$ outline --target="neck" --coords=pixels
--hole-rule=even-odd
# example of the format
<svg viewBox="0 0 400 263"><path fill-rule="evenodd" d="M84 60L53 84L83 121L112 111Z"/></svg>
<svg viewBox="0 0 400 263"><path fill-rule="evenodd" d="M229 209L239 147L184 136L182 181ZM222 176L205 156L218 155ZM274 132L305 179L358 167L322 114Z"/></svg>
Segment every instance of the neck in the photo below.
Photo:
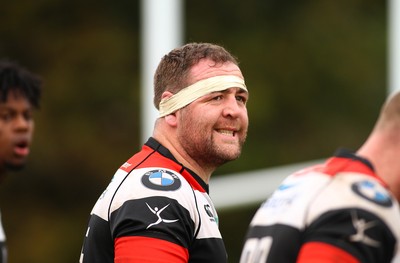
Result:
<svg viewBox="0 0 400 263"><path fill-rule="evenodd" d="M399 150L398 150L400 146L396 144L392 141L382 140L379 136L370 138L357 152L360 156L367 158L373 165L377 175L386 183L390 190L397 200L400 200L400 164L398 160L398 156L400 155Z"/></svg>
<svg viewBox="0 0 400 263"><path fill-rule="evenodd" d="M207 185L212 173L214 172L215 168L204 165L203 166L189 156L185 150L180 146L179 142L171 140L169 137L165 137L163 134L154 132L153 137L160 143L170 151L171 153L177 160L180 163L197 174Z"/></svg>

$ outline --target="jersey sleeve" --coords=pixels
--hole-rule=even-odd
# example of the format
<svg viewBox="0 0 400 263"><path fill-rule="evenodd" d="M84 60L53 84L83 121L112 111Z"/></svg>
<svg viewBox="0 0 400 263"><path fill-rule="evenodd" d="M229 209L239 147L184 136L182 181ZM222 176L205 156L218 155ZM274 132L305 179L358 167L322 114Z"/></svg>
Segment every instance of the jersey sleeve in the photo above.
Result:
<svg viewBox="0 0 400 263"><path fill-rule="evenodd" d="M129 262L133 263L135 262L142 263L144 262L149 263L168 263L172 262L177 263L183 263L188 262L189 255L188 250L183 247L173 243L166 241L154 238L143 237L135 236L131 236L127 237L121 237L116 239L115 244L115 256L114 263L121 263Z"/></svg>
<svg viewBox="0 0 400 263"><path fill-rule="evenodd" d="M296 262L299 263L333 263L337 262L346 263L362 263L358 259L346 251L335 246L328 244L320 242L309 242L303 245L299 253L298 258Z"/></svg>
<svg viewBox="0 0 400 263"><path fill-rule="evenodd" d="M383 263L390 262L393 257L395 248L396 240L393 234L385 223L377 216L371 212L357 208L348 208L330 211L322 215L311 224L304 233L305 237L305 241L300 251L298 262L337 262L337 259L342 259L338 261L351 263L356 262L371 263L378 262Z"/></svg>
<svg viewBox="0 0 400 263"><path fill-rule="evenodd" d="M130 259L130 262L188 262L188 249L194 237L195 227L189 212L176 200L162 196L156 196L126 201L123 205L111 214L110 221L110 226L115 248L115 258L116 262L128 262L124 260ZM142 261L145 256L146 261Z"/></svg>

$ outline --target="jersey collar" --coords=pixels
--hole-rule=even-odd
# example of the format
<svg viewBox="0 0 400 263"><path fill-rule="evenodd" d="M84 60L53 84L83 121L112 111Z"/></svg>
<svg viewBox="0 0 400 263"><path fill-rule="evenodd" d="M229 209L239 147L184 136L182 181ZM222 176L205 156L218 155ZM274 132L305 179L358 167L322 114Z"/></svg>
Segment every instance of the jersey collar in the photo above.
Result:
<svg viewBox="0 0 400 263"><path fill-rule="evenodd" d="M173 161L178 164L182 167L182 170L186 170L200 185L208 194L209 192L209 187L201 178L201 177L196 174L196 173L179 162L177 160L167 148L165 147L154 138L152 137L151 136L145 144L147 146L158 152L165 157L172 160Z"/></svg>

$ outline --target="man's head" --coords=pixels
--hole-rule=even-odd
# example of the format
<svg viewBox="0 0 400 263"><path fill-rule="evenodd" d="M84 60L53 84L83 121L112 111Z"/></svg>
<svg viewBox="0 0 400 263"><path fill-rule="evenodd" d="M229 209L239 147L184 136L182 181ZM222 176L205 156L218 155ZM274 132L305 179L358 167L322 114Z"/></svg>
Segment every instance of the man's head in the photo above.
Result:
<svg viewBox="0 0 400 263"><path fill-rule="evenodd" d="M163 92L168 91L174 94L186 87L194 83L195 82L191 79L190 72L191 68L203 59L209 59L217 64L228 62L238 65L238 60L222 47L214 44L206 43L190 43L181 47L174 49L162 58L158 66L154 76L154 105L158 110Z"/></svg>
<svg viewBox="0 0 400 263"><path fill-rule="evenodd" d="M6 60L0 60L0 175L9 169L19 169L24 166L29 153L29 147L31 142L34 129L33 110L39 108L41 92L41 81L39 78L17 64Z"/></svg>
<svg viewBox="0 0 400 263"><path fill-rule="evenodd" d="M174 147L185 160L190 160L204 170L206 174L228 161L238 158L247 135L248 119L246 105L248 98L248 93L242 73L235 58L223 48L216 45L204 43L192 43L179 48L175 49L163 58L156 72L155 79L155 97L154 101L160 111L159 119L168 126L160 132L154 134L158 135L164 133L169 140L175 142Z"/></svg>

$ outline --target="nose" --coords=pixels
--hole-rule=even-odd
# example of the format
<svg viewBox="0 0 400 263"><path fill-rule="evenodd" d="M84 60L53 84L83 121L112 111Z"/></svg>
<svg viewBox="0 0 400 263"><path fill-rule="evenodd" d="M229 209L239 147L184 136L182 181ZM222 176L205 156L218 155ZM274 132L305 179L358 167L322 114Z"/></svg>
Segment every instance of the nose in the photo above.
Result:
<svg viewBox="0 0 400 263"><path fill-rule="evenodd" d="M243 105L240 105L236 98L236 96L232 95L231 97L231 95L227 98L226 103L226 105L224 105L223 114L224 117L228 117L235 118L239 117L245 109Z"/></svg>
<svg viewBox="0 0 400 263"><path fill-rule="evenodd" d="M30 129L32 121L24 116L25 115L21 114L17 116L14 121L14 126L15 130L20 131L25 131Z"/></svg>

